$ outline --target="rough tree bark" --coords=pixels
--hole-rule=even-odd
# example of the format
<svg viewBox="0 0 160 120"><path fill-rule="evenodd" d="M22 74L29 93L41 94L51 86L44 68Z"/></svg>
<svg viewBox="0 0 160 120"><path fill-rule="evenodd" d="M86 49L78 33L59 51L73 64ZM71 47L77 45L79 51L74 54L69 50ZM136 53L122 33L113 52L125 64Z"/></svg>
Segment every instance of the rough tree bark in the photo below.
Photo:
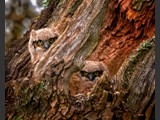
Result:
<svg viewBox="0 0 160 120"><path fill-rule="evenodd" d="M44 120L74 119L91 120L108 120L112 119L135 120L143 119L148 120L154 119L155 94L155 59L154 46L155 48L154 35L155 27L154 0L116 0L112 1L106 0L50 0L48 7L42 12L40 17L32 23L30 30L44 28L48 26L55 27L61 35L59 37L55 42L37 63L32 65L30 61L30 55L27 46L30 31L26 33L22 39L18 41L16 41L10 46L9 53L6 57L6 119L14 119L18 120L22 119L26 120L30 119L35 120L39 119ZM91 90L86 93L85 88L85 84L79 85L75 84L75 87L70 79L73 73L81 69L85 60L100 61L104 63L108 68L111 75L111 79L104 75L93 85ZM70 93L76 90L84 89L84 92L80 95L66 95L64 91L67 86Z"/></svg>

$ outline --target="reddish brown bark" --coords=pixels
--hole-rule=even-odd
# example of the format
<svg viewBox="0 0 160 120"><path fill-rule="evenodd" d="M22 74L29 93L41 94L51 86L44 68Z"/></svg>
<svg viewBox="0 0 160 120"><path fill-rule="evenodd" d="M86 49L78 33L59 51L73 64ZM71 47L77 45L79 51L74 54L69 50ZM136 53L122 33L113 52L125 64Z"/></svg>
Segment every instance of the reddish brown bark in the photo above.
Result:
<svg viewBox="0 0 160 120"><path fill-rule="evenodd" d="M6 59L6 118L13 119L49 119L53 120L62 119L101 119L105 120L110 119L122 119L127 120L150 119L154 117L154 109L155 103L154 99L155 79L155 70L154 66L155 62L154 47L154 33L155 27L154 18L154 1L142 1L138 2L129 0L109 1L103 0L99 1L93 0L74 0L56 1L52 0L48 8L44 11L39 19L32 25L31 29L38 29L43 26L45 27L53 25L61 35L60 37L46 54L46 59L40 59L39 62L33 65L30 62L30 56L27 47L29 36L29 32L26 34L21 42L16 41L10 48L10 51ZM110 80L105 74L95 83L90 84L88 82L77 84L77 81L68 80L72 75L73 73L79 71L85 59L96 61L102 61L108 68L113 78ZM75 94L75 88L79 89L78 93L85 93L82 95L75 96L69 94L69 99L64 92L64 88L68 81L70 92ZM87 89L88 84L94 89Z"/></svg>
<svg viewBox="0 0 160 120"><path fill-rule="evenodd" d="M141 42L146 40L152 37L155 33L155 15L154 11L155 11L154 1L142 1L139 3L134 0L118 0L114 1L110 1L106 14L105 19L104 25L101 32L101 36L100 41L96 49L89 58L89 59L94 60L98 60L102 61L107 64L112 75L114 75L120 67L121 65L128 56L139 46ZM141 2L143 3L142 6L140 6Z"/></svg>

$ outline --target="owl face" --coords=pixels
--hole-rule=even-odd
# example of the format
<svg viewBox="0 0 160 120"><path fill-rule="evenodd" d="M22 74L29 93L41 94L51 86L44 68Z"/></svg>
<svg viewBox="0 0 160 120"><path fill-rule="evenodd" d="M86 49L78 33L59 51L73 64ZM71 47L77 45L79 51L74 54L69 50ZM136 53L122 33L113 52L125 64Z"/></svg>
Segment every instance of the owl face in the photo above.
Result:
<svg viewBox="0 0 160 120"><path fill-rule="evenodd" d="M69 86L71 94L76 95L80 93L85 94L86 94L91 91L91 90L93 87L97 82L102 80L102 78L108 76L106 77L110 78L110 76L109 72L107 68L103 62L95 61L90 61L86 60L85 62L84 60L84 64L80 71L73 73L73 74L70 79L69 84ZM107 78L106 80L108 80Z"/></svg>
<svg viewBox="0 0 160 120"><path fill-rule="evenodd" d="M102 76L103 72L103 71L107 71L107 69L103 63L102 62L94 61L85 61L84 66L80 72L79 72L81 77L82 77L83 80L95 81Z"/></svg>
<svg viewBox="0 0 160 120"><path fill-rule="evenodd" d="M58 40L58 34L50 29L48 28L43 28L45 29L40 29L36 31L34 30L32 30L31 34L31 38L33 41L34 50L35 49L39 50L42 49L44 51L48 49L54 42L57 38Z"/></svg>
<svg viewBox="0 0 160 120"><path fill-rule="evenodd" d="M33 63L37 62L40 58L51 46L55 41L57 38L58 40L59 32L58 34L54 28L50 29L52 28L41 28L43 29L36 30L32 30L30 34L30 38L29 40L28 47L31 57L32 64Z"/></svg>
<svg viewBox="0 0 160 120"><path fill-rule="evenodd" d="M48 40L41 40L35 41L34 40L33 45L35 49L39 48L40 49L41 48L45 50L47 50L54 42L57 38L57 36L56 36L52 38L51 38Z"/></svg>
<svg viewBox="0 0 160 120"><path fill-rule="evenodd" d="M97 77L98 79L103 73L103 71L96 71L90 72L84 71L80 71L81 76L86 78L91 81L95 81Z"/></svg>

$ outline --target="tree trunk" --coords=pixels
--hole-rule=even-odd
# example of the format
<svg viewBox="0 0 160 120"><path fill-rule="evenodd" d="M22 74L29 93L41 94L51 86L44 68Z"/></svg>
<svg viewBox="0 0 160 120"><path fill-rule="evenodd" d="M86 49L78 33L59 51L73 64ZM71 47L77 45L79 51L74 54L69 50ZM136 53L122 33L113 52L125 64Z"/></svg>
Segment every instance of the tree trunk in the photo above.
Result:
<svg viewBox="0 0 160 120"><path fill-rule="evenodd" d="M42 12L40 17L33 22L29 32L28 31L20 41L15 41L10 47L8 55L6 57L6 119L25 119L38 120L36 119L47 120L71 119L94 120L117 120L137 120L142 119L149 120L154 119L155 95L155 54L154 50L155 46L155 40L154 36L155 26L154 1L118 0L113 1L105 0L50 0L48 7ZM30 60L30 55L28 49L29 34L32 29L46 28L47 27L54 27L60 34L58 38L48 50L42 56L37 63L32 64ZM105 64L109 70L110 76L103 74L97 81L90 84L85 82L80 84L73 79L73 74L76 73L82 69L86 60L95 61L99 61ZM89 84L92 89L87 90Z"/></svg>

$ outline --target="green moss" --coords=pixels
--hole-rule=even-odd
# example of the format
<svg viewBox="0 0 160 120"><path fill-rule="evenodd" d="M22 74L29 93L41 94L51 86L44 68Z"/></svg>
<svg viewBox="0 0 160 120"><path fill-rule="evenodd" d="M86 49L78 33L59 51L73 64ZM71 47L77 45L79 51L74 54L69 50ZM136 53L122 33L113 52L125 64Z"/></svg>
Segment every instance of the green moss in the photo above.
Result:
<svg viewBox="0 0 160 120"><path fill-rule="evenodd" d="M140 10L141 10L144 3L143 0L137 0L136 3L131 7L134 9L139 11Z"/></svg>
<svg viewBox="0 0 160 120"><path fill-rule="evenodd" d="M44 81L42 81L35 87L39 90L43 89L45 85Z"/></svg>
<svg viewBox="0 0 160 120"><path fill-rule="evenodd" d="M131 78L133 71L134 73L135 68L138 63L138 62L142 61L142 60L146 54L150 51L153 46L154 40L155 42L155 37L150 40L146 41L143 43L141 43L137 50L137 52L130 56L129 60L127 64L128 64L124 72L123 81L123 85L122 83L123 88L127 89L129 86L129 79Z"/></svg>
<svg viewBox="0 0 160 120"><path fill-rule="evenodd" d="M50 1L51 0L44 0L43 4L45 8L46 7L49 5ZM58 4L60 0L54 0L56 6Z"/></svg>
<svg viewBox="0 0 160 120"><path fill-rule="evenodd" d="M69 9L68 8L67 15L71 15L72 16L82 2L84 0L77 0L72 3L70 8Z"/></svg>
<svg viewBox="0 0 160 120"><path fill-rule="evenodd" d="M152 48L152 44L151 41L146 41L148 42L141 43L137 51L139 52L143 51L147 51L151 49Z"/></svg>
<svg viewBox="0 0 160 120"><path fill-rule="evenodd" d="M13 120L16 120L16 115L14 115L13 118Z"/></svg>
<svg viewBox="0 0 160 120"><path fill-rule="evenodd" d="M25 94L28 92L29 88L28 86L28 88L24 88L22 89L22 93Z"/></svg>
<svg viewBox="0 0 160 120"><path fill-rule="evenodd" d="M56 5L58 4L60 0L54 0L54 1Z"/></svg>
<svg viewBox="0 0 160 120"><path fill-rule="evenodd" d="M45 0L43 3L44 7L47 7L49 5L50 1L51 0Z"/></svg>
<svg viewBox="0 0 160 120"><path fill-rule="evenodd" d="M152 0L133 0L132 3L132 9L139 11L142 10L140 11L144 10L144 6L150 2Z"/></svg>

